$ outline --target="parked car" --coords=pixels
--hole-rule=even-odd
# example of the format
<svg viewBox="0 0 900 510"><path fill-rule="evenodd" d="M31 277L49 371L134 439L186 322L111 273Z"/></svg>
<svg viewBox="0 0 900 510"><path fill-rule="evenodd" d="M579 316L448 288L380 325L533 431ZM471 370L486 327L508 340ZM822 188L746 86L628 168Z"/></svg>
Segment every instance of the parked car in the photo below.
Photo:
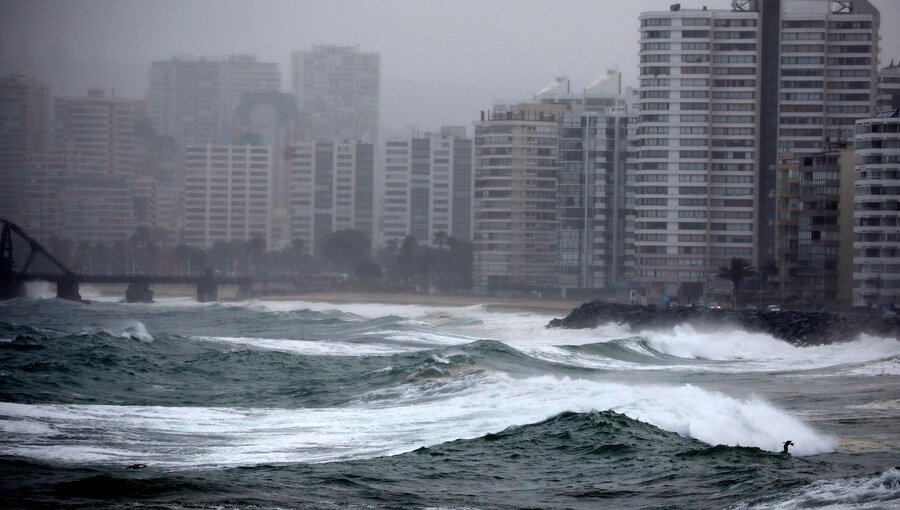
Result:
<svg viewBox="0 0 900 510"><path fill-rule="evenodd" d="M770 312L781 312L781 310L780 306L775 304L770 304L772 305L768 305L767 310Z"/></svg>

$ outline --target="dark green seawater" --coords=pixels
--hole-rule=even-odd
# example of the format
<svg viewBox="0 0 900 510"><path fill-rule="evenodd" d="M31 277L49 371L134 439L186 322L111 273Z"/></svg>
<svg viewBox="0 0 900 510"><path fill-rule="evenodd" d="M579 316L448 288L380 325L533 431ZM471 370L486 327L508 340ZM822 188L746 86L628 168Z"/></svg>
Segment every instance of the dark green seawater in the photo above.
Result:
<svg viewBox="0 0 900 510"><path fill-rule="evenodd" d="M630 331L611 325L593 330L563 331L543 328L552 316L492 311L486 307L444 308L396 305L259 302L202 305L182 298L142 306L101 300L86 305L50 299L22 299L0 303L0 507L7 508L823 508L900 508L900 339L862 336L836 345L799 348L766 336L727 329L700 331L687 327L651 332ZM780 454L782 441L793 440L791 455Z"/></svg>

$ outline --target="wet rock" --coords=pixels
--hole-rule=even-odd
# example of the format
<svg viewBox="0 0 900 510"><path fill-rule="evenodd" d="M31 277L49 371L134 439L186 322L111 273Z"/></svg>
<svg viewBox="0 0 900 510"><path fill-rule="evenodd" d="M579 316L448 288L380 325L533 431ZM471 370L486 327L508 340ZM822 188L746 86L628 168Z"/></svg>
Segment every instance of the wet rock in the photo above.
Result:
<svg viewBox="0 0 900 510"><path fill-rule="evenodd" d="M669 307L660 307L653 305L630 305L596 300L577 307L566 317L552 320L546 327L570 329L593 328L606 323L614 323L628 326L635 330L668 328L683 324L714 328L735 327L748 331L765 333L797 345L813 345L852 340L862 333L880 336L900 337L900 318L881 318L877 315L864 313L846 314L827 312L782 311L774 312L768 311L696 308L683 306Z"/></svg>

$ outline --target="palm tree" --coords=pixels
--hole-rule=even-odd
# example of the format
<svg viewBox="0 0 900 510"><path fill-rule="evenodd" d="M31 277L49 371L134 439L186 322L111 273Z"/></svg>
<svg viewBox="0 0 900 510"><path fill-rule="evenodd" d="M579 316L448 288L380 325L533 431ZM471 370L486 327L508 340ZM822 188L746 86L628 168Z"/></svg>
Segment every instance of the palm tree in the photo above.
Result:
<svg viewBox="0 0 900 510"><path fill-rule="evenodd" d="M748 261L742 258L737 257L733 257L728 266L720 266L719 271L716 277L720 279L731 281L733 286L734 302L734 308L737 308L737 304L740 287L744 279L756 275L756 271Z"/></svg>
<svg viewBox="0 0 900 510"><path fill-rule="evenodd" d="M436 245L439 250L442 249L447 242L449 236L445 231L441 230L435 232L433 236L433 244Z"/></svg>

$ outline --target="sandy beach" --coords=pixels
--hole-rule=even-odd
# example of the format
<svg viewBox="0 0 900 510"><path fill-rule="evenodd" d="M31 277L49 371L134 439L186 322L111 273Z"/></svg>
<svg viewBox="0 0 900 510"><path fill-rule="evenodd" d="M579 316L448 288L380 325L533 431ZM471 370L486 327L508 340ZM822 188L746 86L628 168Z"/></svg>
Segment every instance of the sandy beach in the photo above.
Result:
<svg viewBox="0 0 900 510"><path fill-rule="evenodd" d="M369 303L460 307L482 305L489 309L508 311L527 311L563 317L585 301L578 300L526 298L448 294L430 294L352 291L324 291L285 295L277 294L255 296L253 299L264 301L304 301L334 303ZM158 285L151 287L156 299L179 297L195 297L195 290L193 286L185 285ZM99 293L104 296L124 298L125 286L116 284L104 284L85 286L82 293L87 300L92 293ZM221 285L219 292L220 301L231 301L235 299L236 290L233 286Z"/></svg>
<svg viewBox="0 0 900 510"><path fill-rule="evenodd" d="M316 292L285 296L261 296L257 298L261 300L308 301L335 303L371 303L460 307L482 305L489 309L509 311L530 311L564 316L584 302L580 300L545 299L534 299L488 296L431 294L383 293L361 292Z"/></svg>

